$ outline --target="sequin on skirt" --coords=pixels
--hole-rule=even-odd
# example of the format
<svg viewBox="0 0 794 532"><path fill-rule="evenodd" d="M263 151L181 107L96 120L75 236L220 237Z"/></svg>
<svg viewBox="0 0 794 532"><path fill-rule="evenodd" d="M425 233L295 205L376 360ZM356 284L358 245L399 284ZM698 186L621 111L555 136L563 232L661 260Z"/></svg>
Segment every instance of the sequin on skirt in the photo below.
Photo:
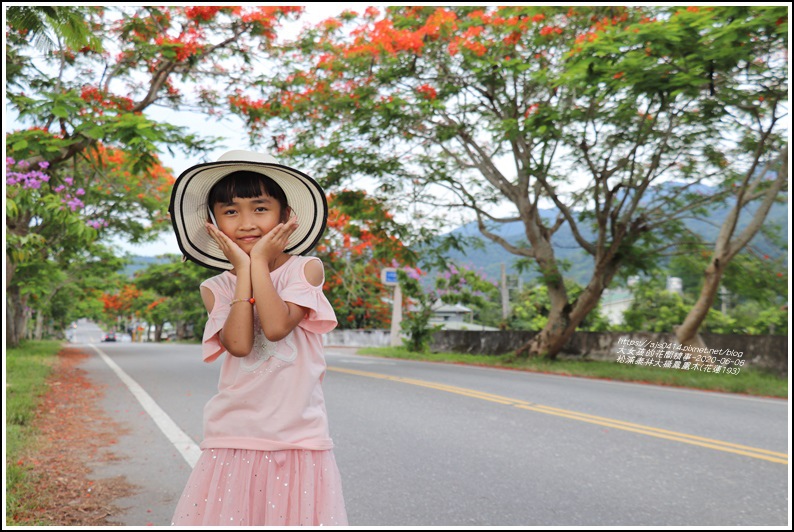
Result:
<svg viewBox="0 0 794 532"><path fill-rule="evenodd" d="M293 450L265 451L230 449L206 449L202 453L190 477L178 503L172 521L172 525L189 526L201 525L208 526L297 526L348 525L341 487L341 479L332 451Z"/></svg>

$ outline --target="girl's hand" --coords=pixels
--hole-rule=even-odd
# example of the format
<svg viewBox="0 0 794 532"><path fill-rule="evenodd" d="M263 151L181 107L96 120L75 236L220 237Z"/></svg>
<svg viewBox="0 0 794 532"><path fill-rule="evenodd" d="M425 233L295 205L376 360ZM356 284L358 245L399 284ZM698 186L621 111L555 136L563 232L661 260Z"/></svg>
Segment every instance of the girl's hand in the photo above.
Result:
<svg viewBox="0 0 794 532"><path fill-rule="evenodd" d="M251 256L252 260L264 260L267 264L271 264L279 255L283 253L288 244L289 239L292 234L298 227L297 218L293 216L287 222L278 224L266 235L258 241L251 251Z"/></svg>
<svg viewBox="0 0 794 532"><path fill-rule="evenodd" d="M225 257L228 259L236 270L250 265L250 258L247 253L243 250L231 239L213 224L207 222L205 225L209 234L218 244Z"/></svg>

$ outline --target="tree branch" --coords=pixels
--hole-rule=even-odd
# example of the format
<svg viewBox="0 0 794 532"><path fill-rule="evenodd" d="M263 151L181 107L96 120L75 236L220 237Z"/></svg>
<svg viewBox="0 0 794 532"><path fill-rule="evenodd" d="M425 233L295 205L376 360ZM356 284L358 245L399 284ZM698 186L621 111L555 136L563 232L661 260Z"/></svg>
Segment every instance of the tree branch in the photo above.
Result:
<svg viewBox="0 0 794 532"><path fill-rule="evenodd" d="M780 153L779 157L781 168L772 184L766 192L763 201L754 214L750 222L735 240L726 242L726 252L725 259L730 260L751 240L760 229L779 192L783 189L788 180L788 146L784 146ZM735 208L738 212L739 208L738 202Z"/></svg>

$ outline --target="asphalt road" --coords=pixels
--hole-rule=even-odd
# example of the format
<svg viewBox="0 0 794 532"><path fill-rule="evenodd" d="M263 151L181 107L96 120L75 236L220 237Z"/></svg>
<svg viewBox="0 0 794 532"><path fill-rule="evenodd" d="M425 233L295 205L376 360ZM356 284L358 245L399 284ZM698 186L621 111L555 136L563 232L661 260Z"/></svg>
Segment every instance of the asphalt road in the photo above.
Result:
<svg viewBox="0 0 794 532"><path fill-rule="evenodd" d="M688 526L790 526L790 408L787 400L762 398L464 366L391 360L355 355L352 349L327 347L328 371L323 387L351 526ZM101 406L125 428L112 451L123 459L112 463L92 464L96 477L123 475L140 489L135 495L117 502L125 512L113 518L131 526L167 526L201 440L203 405L216 389L219 365L201 363L200 345L101 343L98 328L81 323L73 340L92 356L83 365L92 380L106 389Z"/></svg>

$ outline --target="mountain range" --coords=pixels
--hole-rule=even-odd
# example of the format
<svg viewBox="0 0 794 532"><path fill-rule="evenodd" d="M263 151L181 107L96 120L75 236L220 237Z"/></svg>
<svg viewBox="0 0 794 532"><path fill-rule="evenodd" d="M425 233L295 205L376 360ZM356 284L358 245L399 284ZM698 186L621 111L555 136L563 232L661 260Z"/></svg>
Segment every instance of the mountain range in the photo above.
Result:
<svg viewBox="0 0 794 532"><path fill-rule="evenodd" d="M450 232L453 236L477 238L482 246L472 246L463 253L458 251L450 251L446 256L450 260L478 271L491 281L498 281L501 277L501 265L505 264L506 273L510 276L519 276L523 282L530 282L539 275L534 272L519 273L515 263L520 257L509 252L500 245L489 240L481 235L476 222L471 222ZM592 257L582 250L574 238L569 226L565 223L554 236L552 242L557 260L569 263L570 267L563 275L581 284L586 284L592 273ZM729 207L714 210L703 219L690 219L684 222L691 231L702 236L708 243L716 240L721 225L727 214ZM770 227L783 244L788 242L788 204L774 204L765 221L765 225ZM759 232L749 244L759 253L768 255L773 258L783 256L787 258L787 247L775 243ZM502 225L493 231L512 244L527 243L522 222L510 222ZM541 209L541 216L545 219L554 220L557 215L557 209ZM740 220L739 229L746 225L746 220Z"/></svg>

